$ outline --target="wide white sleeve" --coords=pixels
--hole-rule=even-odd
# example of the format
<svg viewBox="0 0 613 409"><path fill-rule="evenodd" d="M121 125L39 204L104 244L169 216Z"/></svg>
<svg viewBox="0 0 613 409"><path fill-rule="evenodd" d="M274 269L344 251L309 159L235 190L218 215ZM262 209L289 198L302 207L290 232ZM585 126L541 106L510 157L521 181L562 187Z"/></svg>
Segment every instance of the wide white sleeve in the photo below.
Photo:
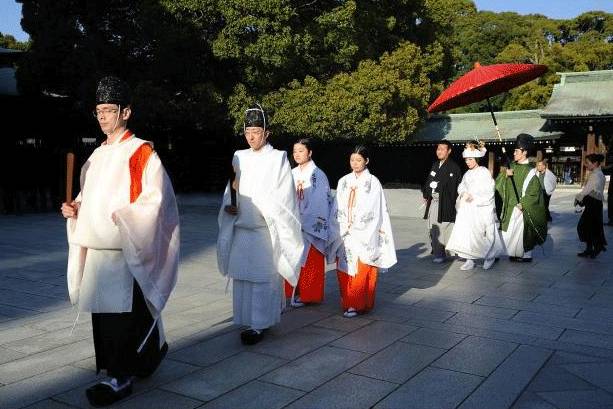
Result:
<svg viewBox="0 0 613 409"><path fill-rule="evenodd" d="M139 284L148 303L155 311L151 311L154 316L159 315L164 307L175 285L178 271L180 238L179 217L175 194L170 180L157 155L154 151L150 156L143 173L142 182L142 192L134 202L114 212L122 241L122 250L129 268L132 274Z"/></svg>
<svg viewBox="0 0 613 409"><path fill-rule="evenodd" d="M383 189L378 179L373 176L371 182L371 188L366 198L365 198L367 205L363 210L363 215L373 215L372 220L362 222L354 223L351 230L352 234L356 234L367 243L366 250L367 252L365 262L370 265L385 269L389 268L397 262L396 257L395 248L389 215ZM351 269L356 266L349 266L351 275Z"/></svg>
<svg viewBox="0 0 613 409"><path fill-rule="evenodd" d="M228 273L228 267L234 230L234 223L236 222L237 216L225 212L224 207L231 204L231 192L230 181L228 181L222 199L222 203L218 215L218 236L216 246L218 269L220 273L225 277ZM232 160L232 164L233 170L236 174L240 165L238 155L235 153ZM236 178L235 183L238 187L238 181Z"/></svg>
<svg viewBox="0 0 613 409"><path fill-rule="evenodd" d="M342 240L340 219L345 216L338 210L344 208L347 204L343 202L343 198L340 192L340 188L343 178L339 180L333 199L331 197L329 221L330 220L328 240L326 246L326 257L328 263L334 263L338 259L339 261L345 259L344 249Z"/></svg>
<svg viewBox="0 0 613 409"><path fill-rule="evenodd" d="M466 182L467 176L467 174L465 174L462 178L462 179L457 189L458 197L467 192L468 191L468 187Z"/></svg>
<svg viewBox="0 0 613 409"><path fill-rule="evenodd" d="M305 196L308 196L308 207L301 216L302 230L309 235L325 241L328 240L330 208L330 189L328 180L324 172L317 168L312 175L311 186L305 190Z"/></svg>
<svg viewBox="0 0 613 409"><path fill-rule="evenodd" d="M576 200L581 202L584 198L584 197L588 195L593 191L594 191L596 186L594 173L592 172L589 176L585 184L580 192L576 194L575 198Z"/></svg>
<svg viewBox="0 0 613 409"><path fill-rule="evenodd" d="M491 204L494 198L495 186L495 182L488 170L484 168L480 168L470 187L470 192L473 197L474 204L480 206Z"/></svg>
<svg viewBox="0 0 613 409"><path fill-rule="evenodd" d="M73 236L76 226L78 218L78 213L76 218L68 218L66 221L66 226L68 246L67 275L67 284L70 301L74 305L78 303L80 286L82 281L86 255L88 249L72 242ZM89 159L81 168L80 177L80 186L81 190L74 200L79 203L82 201L82 190L86 179L87 171L91 163Z"/></svg>
<svg viewBox="0 0 613 409"><path fill-rule="evenodd" d="M271 189L253 197L254 204L261 210L270 231L273 248L277 265L277 271L293 286L297 285L301 264L301 259L304 247L304 243L301 230L300 216L296 199L294 183L290 166L285 153L282 151L282 156L278 162L270 164L277 167L273 171L273 179L270 184Z"/></svg>

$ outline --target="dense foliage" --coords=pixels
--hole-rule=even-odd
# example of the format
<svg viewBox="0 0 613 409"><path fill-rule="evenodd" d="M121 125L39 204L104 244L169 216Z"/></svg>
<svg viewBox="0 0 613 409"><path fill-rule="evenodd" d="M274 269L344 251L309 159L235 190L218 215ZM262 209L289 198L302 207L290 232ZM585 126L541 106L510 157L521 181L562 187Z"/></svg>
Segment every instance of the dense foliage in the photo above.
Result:
<svg viewBox="0 0 613 409"><path fill-rule="evenodd" d="M103 2L71 0L17 0L23 4L22 28L31 36L29 51L21 63L18 72L23 93L68 95L80 101L84 111L91 108L96 80L109 72L126 78L135 89L138 120L152 129L183 130L208 136L235 134L240 128L242 113L248 104L259 100L270 112L274 133L291 136L311 135L327 140L347 137L382 144L404 142L426 117L425 108L448 83L472 68L473 63L528 62L548 64L550 73L493 100L498 109L512 110L542 107L548 99L558 71L613 69L613 14L589 12L570 20L554 20L538 15L523 16L513 13L477 12L471 0L192 0L107 0ZM482 110L484 106L477 104L460 110Z"/></svg>

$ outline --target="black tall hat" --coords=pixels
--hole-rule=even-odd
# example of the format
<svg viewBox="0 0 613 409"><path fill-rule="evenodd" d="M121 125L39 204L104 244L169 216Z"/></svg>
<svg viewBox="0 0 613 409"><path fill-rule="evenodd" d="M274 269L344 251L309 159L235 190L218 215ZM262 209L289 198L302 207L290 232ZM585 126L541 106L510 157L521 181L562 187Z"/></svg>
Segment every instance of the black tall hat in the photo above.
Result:
<svg viewBox="0 0 613 409"><path fill-rule="evenodd" d="M244 127L260 127L266 129L267 122L265 112L259 104L256 104L256 106L248 109L245 112Z"/></svg>
<svg viewBox="0 0 613 409"><path fill-rule="evenodd" d="M130 105L131 101L131 93L127 84L119 78L112 76L108 76L100 79L96 92L96 105L101 104L116 104L124 107Z"/></svg>
<svg viewBox="0 0 613 409"><path fill-rule="evenodd" d="M515 148L530 152L533 149L534 145L534 137L531 135L524 133L522 133L517 136L516 141Z"/></svg>

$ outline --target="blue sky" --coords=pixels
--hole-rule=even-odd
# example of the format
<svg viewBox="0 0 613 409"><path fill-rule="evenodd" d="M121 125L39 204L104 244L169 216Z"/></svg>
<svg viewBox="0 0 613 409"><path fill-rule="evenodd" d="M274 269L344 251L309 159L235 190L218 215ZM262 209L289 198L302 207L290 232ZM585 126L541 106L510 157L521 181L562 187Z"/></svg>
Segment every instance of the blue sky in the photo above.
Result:
<svg viewBox="0 0 613 409"><path fill-rule="evenodd" d="M514 11L521 14L538 13L554 18L571 18L586 11L593 10L600 10L613 13L613 0L499 0L474 0L479 10L504 11ZM22 31L20 26L21 12L21 5L12 0L0 0L0 32L13 35L17 40L24 41L28 39L28 35Z"/></svg>
<svg viewBox="0 0 613 409"><path fill-rule="evenodd" d="M504 11L513 11L522 14L532 14L536 13L545 15L551 18L563 19L568 18L572 18L586 11L597 10L613 13L613 0L508 0L473 0L479 10Z"/></svg>

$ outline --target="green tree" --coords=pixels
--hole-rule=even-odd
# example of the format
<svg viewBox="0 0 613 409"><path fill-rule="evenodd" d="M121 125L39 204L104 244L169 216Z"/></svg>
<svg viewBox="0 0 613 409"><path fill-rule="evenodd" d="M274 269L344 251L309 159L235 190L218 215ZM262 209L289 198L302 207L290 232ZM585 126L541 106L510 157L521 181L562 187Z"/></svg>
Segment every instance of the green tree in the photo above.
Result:
<svg viewBox="0 0 613 409"><path fill-rule="evenodd" d="M9 34L4 34L0 32L0 47L9 49L22 50L27 50L29 43L27 42L21 42L16 40L15 37Z"/></svg>
<svg viewBox="0 0 613 409"><path fill-rule="evenodd" d="M279 132L296 136L306 135L328 140L343 138L357 139L371 143L385 143L404 142L420 123L425 115L424 107L430 97L430 82L427 75L439 67L423 56L419 47L409 42L401 43L397 49L390 53L384 53L378 62L367 60L362 61L354 72L337 74L328 81L323 82L308 76L303 83L296 81L288 86L266 96L263 101L267 106L274 107L271 117L271 124Z"/></svg>

